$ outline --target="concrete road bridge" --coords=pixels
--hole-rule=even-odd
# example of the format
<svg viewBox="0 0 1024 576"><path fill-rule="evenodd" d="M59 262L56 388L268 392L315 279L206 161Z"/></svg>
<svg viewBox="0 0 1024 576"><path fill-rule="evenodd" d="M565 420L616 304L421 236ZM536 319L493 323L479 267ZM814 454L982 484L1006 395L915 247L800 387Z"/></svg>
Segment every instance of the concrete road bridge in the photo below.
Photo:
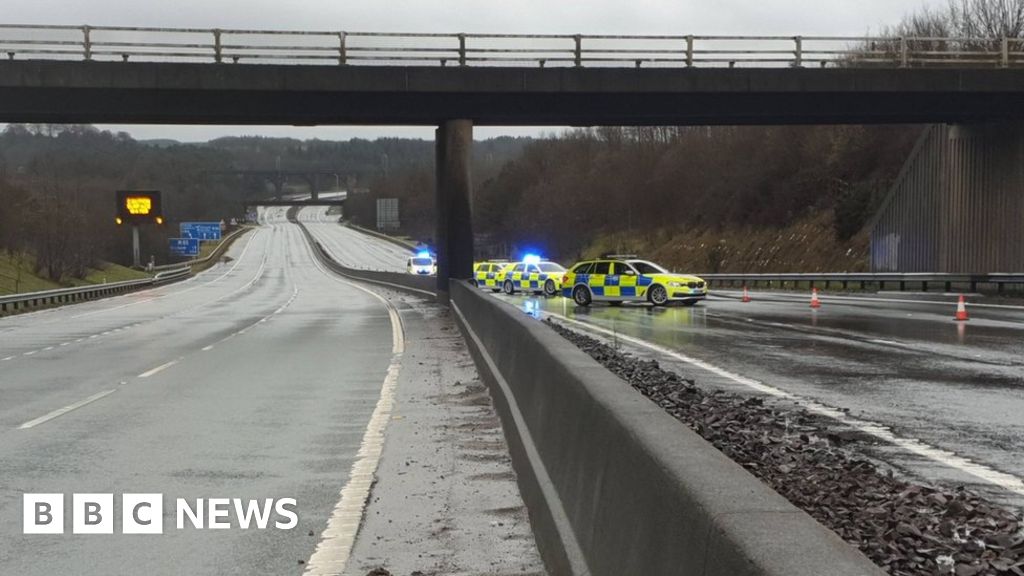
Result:
<svg viewBox="0 0 1024 576"><path fill-rule="evenodd" d="M448 277L469 277L473 252L469 161L473 125L679 125L909 123L1013 125L1024 117L1024 44L1017 38L965 39L836 37L621 36L438 34L1 25L0 46L0 122L306 125L338 124L437 125L438 289L446 293ZM976 166L1006 167L996 178L971 175L970 197L942 205L985 204L996 183L1019 191L1024 182L1010 167L1018 162L989 162L993 147L983 146L953 173L939 165L928 165L938 179L977 174ZM886 227L880 253L929 241L909 225L896 230ZM1010 222L1024 217L1024 203L1017 202L1009 210L987 211ZM992 266L1024 268L1010 255ZM973 138L987 139L988 130L972 131ZM964 258L945 257L942 262L960 262Z"/></svg>

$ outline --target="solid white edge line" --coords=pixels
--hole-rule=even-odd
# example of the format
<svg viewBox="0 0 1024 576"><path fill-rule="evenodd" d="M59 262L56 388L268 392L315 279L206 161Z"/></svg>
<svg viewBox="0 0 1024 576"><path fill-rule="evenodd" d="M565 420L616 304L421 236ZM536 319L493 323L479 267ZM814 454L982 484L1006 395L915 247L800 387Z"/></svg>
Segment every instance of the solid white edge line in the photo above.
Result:
<svg viewBox="0 0 1024 576"><path fill-rule="evenodd" d="M147 378L152 376L176 364L179 360L176 359L168 362L138 375L138 378Z"/></svg>
<svg viewBox="0 0 1024 576"><path fill-rule="evenodd" d="M450 305L462 324L500 388L514 423L514 427L526 454L548 508L552 516L573 574L591 574L590 570L577 538L560 497L538 451L510 386L503 376L492 358L456 303L452 301Z"/></svg>
<svg viewBox="0 0 1024 576"><path fill-rule="evenodd" d="M923 300L916 300L903 298L863 297L818 293L823 303L830 301L844 301L869 303L873 302L941 305L947 307L956 305L957 301ZM972 307L985 308L1019 310L1024 310L1024 306L1001 304L993 304L968 301L964 303L968 308ZM807 300L807 296L800 293L791 294L779 292L762 292L758 291L752 293L779 297L784 300L802 302ZM734 294L739 297L743 292L726 289L720 289L708 294L712 296L719 294ZM725 300L735 300L735 298L724 296L720 296ZM944 296L955 297L955 294L941 294ZM938 296L939 292L934 294Z"/></svg>
<svg viewBox="0 0 1024 576"><path fill-rule="evenodd" d="M404 332L400 315L392 303L377 293L339 277L322 266L303 235L303 241L315 266L329 278L368 294L382 303L388 311L392 330L392 355L376 406L365 431L357 457L351 468L348 480L340 492L340 497L332 512L325 530L321 535L315 550L307 562L304 574L310 576L339 576L344 570L350 558L363 518L383 449L386 430L394 403L394 397L405 347Z"/></svg>
<svg viewBox="0 0 1024 576"><path fill-rule="evenodd" d="M932 446L916 439L899 437L887 427L877 423L852 417L845 413L803 396L798 396L763 383L731 372L703 361L647 341L566 317L558 313L542 312L546 316L550 316L575 325L626 341L708 371L765 394L793 401L799 401L801 406L811 412L841 422L867 434L937 463L973 476L1000 488L1024 496L1024 481L1020 478L972 461L953 452Z"/></svg>
<svg viewBox="0 0 1024 576"><path fill-rule="evenodd" d="M61 408L35 419L29 421L19 426L19 429L29 429L54 419L96 401L117 391L116 389L110 389L105 391L100 392L80 401Z"/></svg>

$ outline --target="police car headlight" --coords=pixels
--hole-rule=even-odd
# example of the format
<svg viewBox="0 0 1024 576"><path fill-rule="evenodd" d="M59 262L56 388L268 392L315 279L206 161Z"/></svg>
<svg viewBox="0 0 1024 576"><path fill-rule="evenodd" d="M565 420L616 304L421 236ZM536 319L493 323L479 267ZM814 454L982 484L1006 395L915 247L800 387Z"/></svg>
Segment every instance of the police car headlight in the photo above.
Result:
<svg viewBox="0 0 1024 576"><path fill-rule="evenodd" d="M669 286L672 287L681 287L683 284L679 282L669 282Z"/></svg>

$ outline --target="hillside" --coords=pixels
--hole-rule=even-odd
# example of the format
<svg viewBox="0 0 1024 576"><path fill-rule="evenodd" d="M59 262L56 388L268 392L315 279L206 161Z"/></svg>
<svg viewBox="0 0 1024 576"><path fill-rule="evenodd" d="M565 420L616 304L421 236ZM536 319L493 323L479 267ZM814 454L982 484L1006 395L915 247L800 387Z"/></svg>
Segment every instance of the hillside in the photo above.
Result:
<svg viewBox="0 0 1024 576"><path fill-rule="evenodd" d="M0 251L0 295L30 292L55 289L63 287L122 281L149 277L148 274L115 264L104 262L99 263L96 268L88 268L83 278L67 278L58 283L33 273L34 263L34 258L26 255L19 257L6 252Z"/></svg>

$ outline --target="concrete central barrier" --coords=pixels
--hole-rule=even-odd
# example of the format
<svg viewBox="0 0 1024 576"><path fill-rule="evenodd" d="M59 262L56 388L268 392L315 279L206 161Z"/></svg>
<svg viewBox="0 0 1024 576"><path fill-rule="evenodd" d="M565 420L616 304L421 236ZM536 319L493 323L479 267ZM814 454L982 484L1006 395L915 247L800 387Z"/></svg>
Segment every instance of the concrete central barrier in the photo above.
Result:
<svg viewBox="0 0 1024 576"><path fill-rule="evenodd" d="M552 574L609 576L716 575L830 576L883 575L883 571L853 547L793 505L566 340L540 322L463 282L451 283L451 304L483 378L487 381L504 424L522 494L527 503L538 544Z"/></svg>

